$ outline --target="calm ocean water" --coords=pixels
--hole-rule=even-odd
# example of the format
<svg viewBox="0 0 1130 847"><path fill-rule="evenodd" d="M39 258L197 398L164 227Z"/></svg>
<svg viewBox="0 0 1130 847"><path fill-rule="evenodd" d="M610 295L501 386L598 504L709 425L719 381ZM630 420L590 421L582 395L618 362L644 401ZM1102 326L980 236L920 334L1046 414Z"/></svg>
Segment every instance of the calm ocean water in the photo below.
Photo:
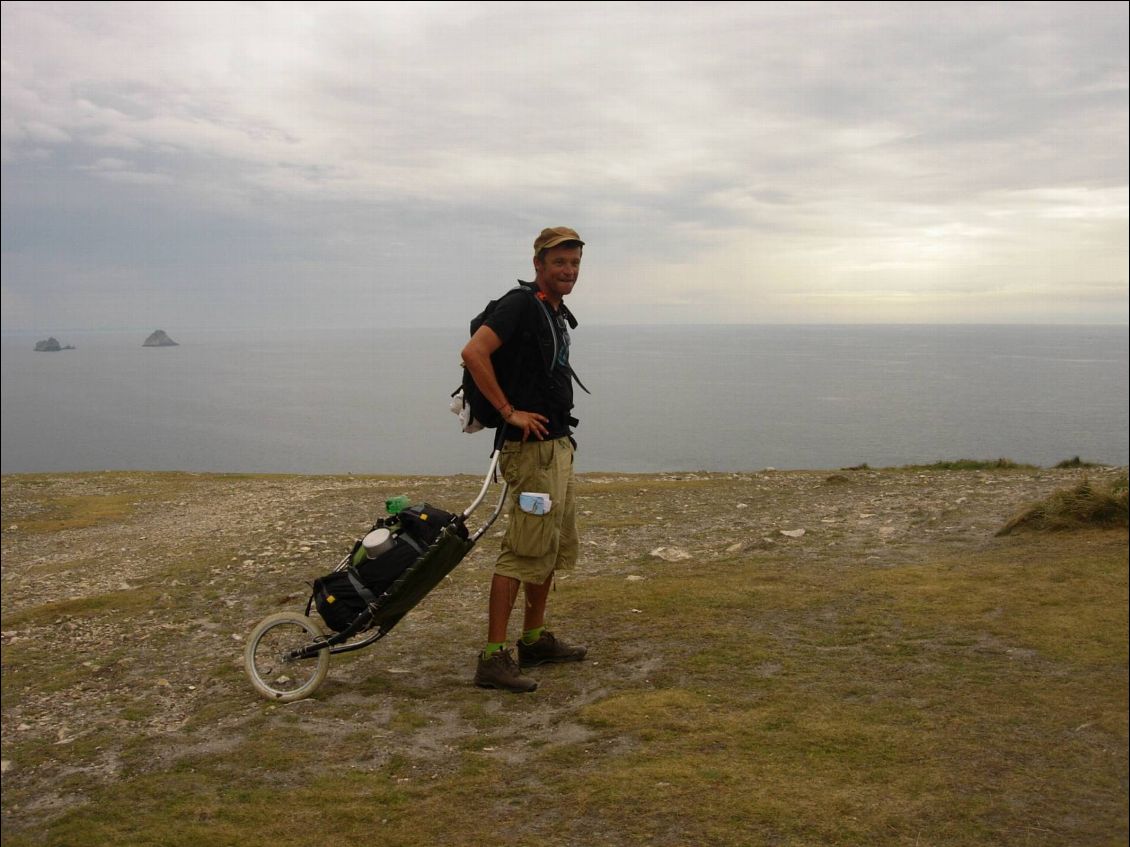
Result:
<svg viewBox="0 0 1130 847"><path fill-rule="evenodd" d="M1012 460L1048 466L1077 455L1094 462L1128 464L1128 333L1126 327L837 326L581 327L574 334L573 363L593 395L577 394L579 471L832 469L866 462L874 467L963 458ZM179 348L142 348L146 333L59 333L59 340L78 349L56 353L33 353L35 335L2 336L2 473L126 469L253 472L444 474L485 471L490 435L463 435L446 405L459 379L458 352L465 339L465 329L258 332L170 331Z"/></svg>

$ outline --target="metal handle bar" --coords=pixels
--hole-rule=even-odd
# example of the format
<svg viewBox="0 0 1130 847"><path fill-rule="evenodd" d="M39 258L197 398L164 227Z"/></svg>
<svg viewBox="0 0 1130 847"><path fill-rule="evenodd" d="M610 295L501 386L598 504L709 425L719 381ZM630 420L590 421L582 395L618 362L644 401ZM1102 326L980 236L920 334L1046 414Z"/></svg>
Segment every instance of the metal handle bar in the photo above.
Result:
<svg viewBox="0 0 1130 847"><path fill-rule="evenodd" d="M476 498L461 515L461 519L465 521L478 507L484 499L497 470L500 457L499 451L495 450L492 454L492 460L479 493ZM472 543L477 542L484 535L497 519L502 510L508 491L509 485L504 480L502 490L497 503L493 512L486 522L470 537Z"/></svg>
<svg viewBox="0 0 1130 847"><path fill-rule="evenodd" d="M491 462L478 495L474 501L463 511L462 516L464 520L470 516L478 507L484 499L497 468L501 456L497 450L491 453Z"/></svg>

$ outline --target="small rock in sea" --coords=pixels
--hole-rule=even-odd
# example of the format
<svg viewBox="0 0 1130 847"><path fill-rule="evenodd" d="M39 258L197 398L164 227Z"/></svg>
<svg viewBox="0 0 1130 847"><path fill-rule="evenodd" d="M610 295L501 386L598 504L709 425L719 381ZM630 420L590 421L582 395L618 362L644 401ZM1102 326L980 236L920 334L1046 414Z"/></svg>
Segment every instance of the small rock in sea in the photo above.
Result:
<svg viewBox="0 0 1130 847"><path fill-rule="evenodd" d="M804 536L806 531L803 527L798 529L790 530L780 530L781 535L792 538L800 538Z"/></svg>
<svg viewBox="0 0 1130 847"><path fill-rule="evenodd" d="M645 580L645 577L641 575L630 575L626 577L626 581L636 582Z"/></svg>
<svg viewBox="0 0 1130 847"><path fill-rule="evenodd" d="M738 503L736 506L737 509L744 509L749 508L749 504L743 503Z"/></svg>

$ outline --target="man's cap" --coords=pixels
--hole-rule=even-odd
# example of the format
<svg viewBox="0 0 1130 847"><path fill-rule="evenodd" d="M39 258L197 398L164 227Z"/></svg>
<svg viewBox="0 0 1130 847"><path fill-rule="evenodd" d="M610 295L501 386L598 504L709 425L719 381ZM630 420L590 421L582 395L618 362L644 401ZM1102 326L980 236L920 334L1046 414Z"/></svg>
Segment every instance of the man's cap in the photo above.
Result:
<svg viewBox="0 0 1130 847"><path fill-rule="evenodd" d="M574 241L583 246L584 242L575 230L567 227L544 228L534 243L534 252L535 256L542 251L559 245L566 242Z"/></svg>

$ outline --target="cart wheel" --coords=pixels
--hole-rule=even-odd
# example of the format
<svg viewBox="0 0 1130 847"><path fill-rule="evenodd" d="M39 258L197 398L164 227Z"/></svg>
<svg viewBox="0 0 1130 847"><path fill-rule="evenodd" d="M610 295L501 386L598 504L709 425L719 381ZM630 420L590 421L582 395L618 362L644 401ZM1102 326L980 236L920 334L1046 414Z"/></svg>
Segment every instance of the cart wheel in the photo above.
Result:
<svg viewBox="0 0 1130 847"><path fill-rule="evenodd" d="M282 612L267 617L256 626L249 637L245 651L245 667L252 684L261 695L276 702L290 702L302 699L312 694L324 680L328 669L330 654L329 648L322 649L314 657L302 659L290 659L288 653L311 644L313 640L324 637L322 630L311 618L296 612Z"/></svg>

